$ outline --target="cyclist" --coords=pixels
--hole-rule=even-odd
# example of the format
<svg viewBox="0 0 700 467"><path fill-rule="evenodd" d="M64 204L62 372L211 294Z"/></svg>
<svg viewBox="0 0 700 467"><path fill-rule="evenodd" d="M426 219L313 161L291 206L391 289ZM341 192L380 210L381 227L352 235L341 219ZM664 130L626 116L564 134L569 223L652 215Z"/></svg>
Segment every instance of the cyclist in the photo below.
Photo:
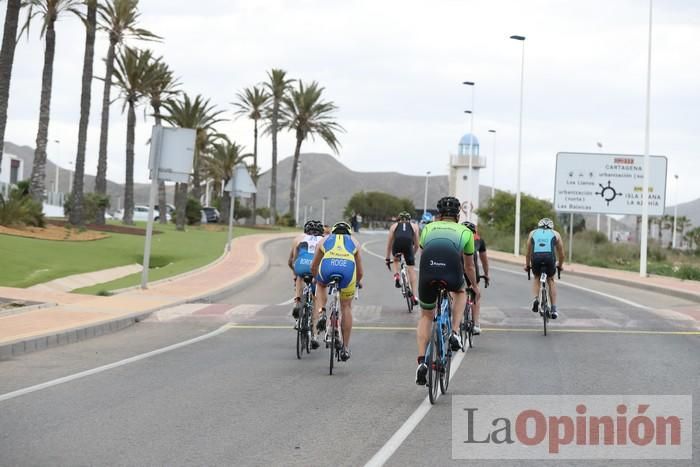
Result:
<svg viewBox="0 0 700 467"><path fill-rule="evenodd" d="M532 307L532 312L538 312L539 304L538 296L540 275L543 273L547 274L547 283L549 288L551 304L551 319L558 319L558 313L556 304L557 298L557 292L554 280L555 271L562 268L564 260L564 251L563 242L559 233L554 230L554 222L548 218L542 218L538 223L537 228L529 233L527 244L525 271L532 269L536 280L533 281L532 288L534 296Z"/></svg>
<svg viewBox="0 0 700 467"><path fill-rule="evenodd" d="M422 250L418 286L419 298L422 311L417 327L418 365L416 372L416 385L426 385L427 367L425 363L425 352L430 336L433 314L436 303L439 284L444 283L448 291L453 292L452 321L452 331L449 341L453 351L458 351L461 347L458 335L460 316L466 305L465 282L464 273L471 282L477 303L480 296L480 291L477 283L474 262L471 257L474 253L474 241L472 232L458 222L461 204L457 198L447 196L440 199L437 204L438 220L425 226L420 237L420 246Z"/></svg>
<svg viewBox="0 0 700 467"><path fill-rule="evenodd" d="M415 294L416 288L415 259L415 254L418 250L419 238L418 226L411 222L411 216L406 210L399 213L397 222L390 227L385 260L387 267L391 265L390 253L393 258L393 265L395 285L397 288L401 288L399 270L399 255L403 255L407 267L411 290L414 294L411 298L414 305L418 304Z"/></svg>
<svg viewBox="0 0 700 467"><path fill-rule="evenodd" d="M475 254L473 256L475 268L475 272L477 279L477 283L481 281L481 277L479 266L479 262L483 265L483 273L485 287L488 287L490 282L489 275L489 265L485 241L480 236L478 232L477 227L473 222L466 221L461 223L468 228L474 235ZM473 308L473 320L474 320L473 335L480 335L480 309L481 301L475 301ZM467 287L471 288L471 283L467 277Z"/></svg>
<svg viewBox="0 0 700 467"><path fill-rule="evenodd" d="M312 328L322 332L326 327L326 316L327 288L332 275L341 275L339 287L341 314L341 327L343 347L340 352L341 361L347 361L351 355L349 346L352 327L352 301L354 297L355 291L363 276L363 270L360 253L359 243L351 234L351 227L348 223L340 221L331 227L331 234L324 238L316 250L311 267L312 272L316 280L316 299L318 306L314 308L313 324ZM319 343L315 332L312 336L312 347L317 348Z"/></svg>
<svg viewBox="0 0 700 467"><path fill-rule="evenodd" d="M299 319L301 304L301 296L304 285L303 278L304 275L311 275L311 265L317 245L322 238L323 226L319 221L314 220L310 220L304 224L304 233L294 238L288 260L288 265L293 272L295 285L295 294L293 311L292 312L294 319Z"/></svg>

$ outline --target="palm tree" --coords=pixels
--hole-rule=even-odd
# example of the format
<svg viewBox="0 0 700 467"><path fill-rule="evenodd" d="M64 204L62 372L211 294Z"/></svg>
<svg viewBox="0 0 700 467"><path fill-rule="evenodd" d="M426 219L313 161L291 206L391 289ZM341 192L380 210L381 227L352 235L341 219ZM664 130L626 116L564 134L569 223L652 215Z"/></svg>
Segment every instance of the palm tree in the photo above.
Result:
<svg viewBox="0 0 700 467"><path fill-rule="evenodd" d="M168 99L162 103L167 114L162 116L165 121L177 127L196 129L196 135L195 150L193 164L192 195L199 200L200 194L199 180L200 174L199 154L206 153L207 147L213 143L217 135L213 130L214 125L224 120L218 116L224 111L216 110L214 105L210 104L210 100L197 95L193 101L186 92L181 97ZM180 190L176 191L176 206L177 212L176 221L178 230L184 230L185 210L187 199L187 184L180 184Z"/></svg>
<svg viewBox="0 0 700 467"><path fill-rule="evenodd" d="M232 176L234 168L240 163L253 156L250 154L243 154L243 146L231 141L224 136L219 142L213 144L211 150L202 159L202 166L207 177L213 179L215 187L220 187L222 182L224 185L228 184ZM229 192L222 193L222 204L221 206L222 222L228 222L231 198Z"/></svg>
<svg viewBox="0 0 700 467"><path fill-rule="evenodd" d="M263 116L263 111L270 97L270 95L263 89L257 86L244 89L243 92L237 94L237 101L233 104L238 110L234 113L238 116L245 116L254 121L254 140L252 173L254 174L253 181L257 186L258 176L258 160L257 156L258 152L258 122ZM252 194L252 208L251 223L255 223L257 205L256 198L256 194Z"/></svg>
<svg viewBox="0 0 700 467"><path fill-rule="evenodd" d="M286 71L274 68L267 73L269 81L264 84L270 94L271 99L266 110L266 118L269 122L265 131L270 133L272 138L272 156L271 179L270 193L271 203L271 216L274 223L277 215L276 205L277 189L277 159L278 155L277 148L277 134L280 128L280 111L282 100L292 85L290 84L295 80L286 78Z"/></svg>
<svg viewBox="0 0 700 467"><path fill-rule="evenodd" d="M109 0L106 4L99 6L99 27L109 35L109 43L105 65L104 87L103 91L100 135L97 172L95 182L95 192L102 195L106 195L107 179L106 181L108 136L109 130L109 111L111 100L111 87L113 83L112 76L114 72L114 62L117 50L129 38L144 40L159 40L158 36L146 30L137 27L137 22L140 15L138 11L138 0ZM95 220L97 224L104 224L104 209L100 209Z"/></svg>
<svg viewBox="0 0 700 467"><path fill-rule="evenodd" d="M1 167L7 118L7 112L9 100L9 94L12 71L17 40L17 34L19 19L19 13L22 6L22 0L8 0L5 19L2 43L0 51L0 171Z"/></svg>
<svg viewBox="0 0 700 467"><path fill-rule="evenodd" d="M680 234L680 238L684 238L685 231L692 225L692 223L688 217L684 215L682 216L678 216L676 220L676 230L677 234Z"/></svg>
<svg viewBox="0 0 700 467"><path fill-rule="evenodd" d="M177 88L180 84L167 64L162 61L154 62L151 72L152 74L146 92L153 110L156 124L160 126L162 121L161 109L164 98L178 93ZM160 213L166 212L166 190L164 181L159 181L158 190L158 205ZM162 215L159 217L161 225L167 223L167 216Z"/></svg>
<svg viewBox="0 0 700 467"><path fill-rule="evenodd" d="M78 136L78 142L71 198L70 223L74 225L84 225L83 210L84 182L85 158L91 99L91 92L97 19L97 0L85 0L87 10L84 22L86 30L80 106L80 116Z"/></svg>
<svg viewBox="0 0 700 467"><path fill-rule="evenodd" d="M133 178L134 168L134 151L136 118L135 107L146 94L146 90L150 85L149 80L153 77L154 59L151 50L140 50L127 47L116 56L116 67L114 71L114 83L121 91L121 98L125 101L122 110L128 107L127 120L126 151L126 168L123 223L129 225L133 225L134 198L133 194L134 182Z"/></svg>
<svg viewBox="0 0 700 467"><path fill-rule="evenodd" d="M334 114L338 107L333 102L323 100L322 95L324 88L314 81L307 85L300 81L297 88L291 90L290 94L283 99L282 121L284 127L294 132L296 139L292 168L289 202L289 212L293 217L295 213L296 190L295 184L302 142L309 137L313 139L318 136L338 155L339 143L336 133L345 131L334 119Z"/></svg>
<svg viewBox="0 0 700 467"><path fill-rule="evenodd" d="M41 202L44 196L45 186L46 149L48 136L53 75L53 67L56 43L55 23L59 16L67 12L79 13L77 8L83 0L25 0L25 4L29 7L27 20L23 28L29 33L29 26L33 18L40 18L42 22L41 35L45 40L44 62L42 74L39 119L34 160L31 177L30 188L30 194L36 201Z"/></svg>

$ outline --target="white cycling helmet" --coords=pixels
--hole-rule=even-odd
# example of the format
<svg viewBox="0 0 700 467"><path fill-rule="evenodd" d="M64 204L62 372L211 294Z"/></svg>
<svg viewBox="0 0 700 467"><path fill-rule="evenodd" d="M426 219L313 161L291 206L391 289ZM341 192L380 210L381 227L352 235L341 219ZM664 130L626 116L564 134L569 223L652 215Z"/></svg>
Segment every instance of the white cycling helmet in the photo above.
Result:
<svg viewBox="0 0 700 467"><path fill-rule="evenodd" d="M554 225L553 221L549 218L542 218L538 223L538 228L545 229L553 229Z"/></svg>

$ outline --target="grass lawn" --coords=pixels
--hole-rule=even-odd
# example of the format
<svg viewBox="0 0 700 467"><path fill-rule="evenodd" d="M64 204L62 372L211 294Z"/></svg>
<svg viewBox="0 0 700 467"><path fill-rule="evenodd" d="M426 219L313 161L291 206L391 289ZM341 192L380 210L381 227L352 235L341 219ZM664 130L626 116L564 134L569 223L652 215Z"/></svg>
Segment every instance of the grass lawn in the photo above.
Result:
<svg viewBox="0 0 700 467"><path fill-rule="evenodd" d="M0 235L0 256L2 264L0 271L0 286L27 287L65 276L142 262L145 236L110 233L107 239L84 242L49 241ZM227 237L227 230L213 231L200 227L190 227L184 232L177 232L174 225L158 225L154 228L164 233L153 236L149 280L155 281L201 267L215 260L222 254ZM140 284L140 273L111 282L82 289L75 292L95 294L107 290L113 290ZM235 236L269 232L275 233L283 230L256 229L236 226L233 231Z"/></svg>

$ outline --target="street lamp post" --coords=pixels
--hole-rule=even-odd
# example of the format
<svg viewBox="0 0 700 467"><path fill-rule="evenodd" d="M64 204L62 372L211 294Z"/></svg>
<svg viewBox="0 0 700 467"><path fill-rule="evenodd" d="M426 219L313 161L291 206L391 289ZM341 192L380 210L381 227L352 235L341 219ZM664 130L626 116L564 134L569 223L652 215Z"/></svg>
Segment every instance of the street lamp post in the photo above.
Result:
<svg viewBox="0 0 700 467"><path fill-rule="evenodd" d="M425 218L426 211L427 213L427 203L428 191L429 175L432 173L429 171L426 172L425 186L424 201L424 206L423 215Z"/></svg>
<svg viewBox="0 0 700 467"><path fill-rule="evenodd" d="M321 222L325 227L325 214L326 202L327 198L325 195L322 199L322 209L321 218Z"/></svg>
<svg viewBox="0 0 700 467"><path fill-rule="evenodd" d="M601 228L601 214L599 213L597 213L596 230L598 232L600 232ZM600 142L598 142L596 143L599 150L599 153L602 153L603 144Z"/></svg>
<svg viewBox="0 0 700 467"><path fill-rule="evenodd" d="M493 134L492 159L492 179L491 198L493 199L495 195L495 183L496 167L495 163L496 157L496 130L492 129L489 129L488 132Z"/></svg>
<svg viewBox="0 0 700 467"><path fill-rule="evenodd" d="M473 202L472 167L474 132L474 109L475 87L475 82L471 81L464 81L463 84L470 87L472 91L471 96L471 110L464 112L470 114L470 137L468 158L468 184L467 182L469 202ZM469 215L471 221L471 209Z"/></svg>
<svg viewBox="0 0 700 467"><path fill-rule="evenodd" d="M678 200L677 196L678 190L678 176L676 173L674 176L675 181L674 188L674 216L673 220L672 243L672 248L675 249L676 247L676 241L677 219L677 214Z"/></svg>
<svg viewBox="0 0 700 467"><path fill-rule="evenodd" d="M640 277L646 277L647 273L647 254L649 209L648 202L650 167L650 103L651 81L652 33L652 22L653 0L649 0L648 48L646 99L645 143L644 152L644 159L642 209L642 226L640 252Z"/></svg>
<svg viewBox="0 0 700 467"><path fill-rule="evenodd" d="M519 128L518 133L518 151L517 164L516 187L515 225L514 230L514 253L517 257L520 252L520 219L521 197L520 185L521 179L522 144L523 101L524 81L525 36L514 35L509 38L523 42L522 43L521 66L520 95Z"/></svg>
<svg viewBox="0 0 700 467"><path fill-rule="evenodd" d="M296 197L295 220L295 224L299 226L299 218L300 196L300 189L301 167L301 159L298 160L296 179Z"/></svg>

